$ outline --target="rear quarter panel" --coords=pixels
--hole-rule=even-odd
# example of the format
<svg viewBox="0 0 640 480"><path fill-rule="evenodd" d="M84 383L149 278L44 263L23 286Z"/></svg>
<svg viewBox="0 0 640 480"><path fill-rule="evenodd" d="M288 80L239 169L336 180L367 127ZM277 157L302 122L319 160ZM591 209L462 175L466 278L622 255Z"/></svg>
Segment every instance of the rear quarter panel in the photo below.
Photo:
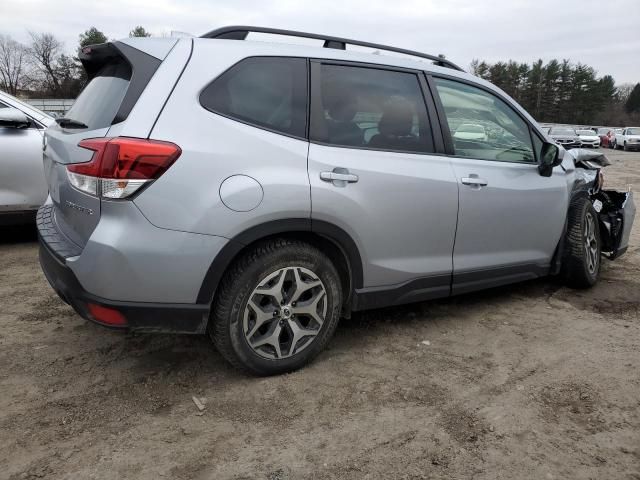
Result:
<svg viewBox="0 0 640 480"><path fill-rule="evenodd" d="M307 170L308 142L264 130L229 119L206 110L199 104L199 94L210 82L235 63L248 56L246 48L236 48L236 41L212 41L208 42L195 42L192 57L151 133L151 138L172 142L181 147L182 153L174 165L134 201L149 221L159 227L189 232L223 236L229 238L257 224L284 218L310 218L310 191ZM219 193L222 182L232 175L246 175L258 181L263 189L263 201L254 209L244 212L231 211L222 201Z"/></svg>

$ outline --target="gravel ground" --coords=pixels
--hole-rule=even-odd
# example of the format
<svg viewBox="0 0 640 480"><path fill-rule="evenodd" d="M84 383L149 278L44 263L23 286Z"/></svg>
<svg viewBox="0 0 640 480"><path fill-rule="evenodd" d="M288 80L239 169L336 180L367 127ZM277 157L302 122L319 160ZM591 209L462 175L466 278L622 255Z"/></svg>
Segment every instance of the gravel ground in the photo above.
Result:
<svg viewBox="0 0 640 480"><path fill-rule="evenodd" d="M199 479L441 478L640 479L640 220L636 220L629 252L617 261L604 261L600 284L588 291L569 290L550 278L455 298L363 313L341 323L329 349L307 368L289 375L259 379L244 376L226 365L204 337L123 335L84 322L52 292L39 268L33 229L2 229L0 237L0 478ZM640 153L609 152L614 164L606 169L608 186L640 185ZM191 396L200 397L207 407L200 413Z"/></svg>

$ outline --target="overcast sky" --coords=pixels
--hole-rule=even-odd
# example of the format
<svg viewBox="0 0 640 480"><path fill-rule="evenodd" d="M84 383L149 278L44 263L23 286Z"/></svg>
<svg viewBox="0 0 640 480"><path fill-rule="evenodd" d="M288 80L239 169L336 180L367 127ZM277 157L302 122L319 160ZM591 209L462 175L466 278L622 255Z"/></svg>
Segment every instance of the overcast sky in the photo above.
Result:
<svg viewBox="0 0 640 480"><path fill-rule="evenodd" d="M0 0L0 32L23 42L28 41L28 31L51 32L64 41L68 52L76 48L79 33L94 25L112 39L124 37L136 25L141 25L154 34L182 31L198 35L224 25L256 25L317 32L398 46L434 54L441 53L467 70L473 57L493 62L510 59L529 63L537 59L565 58L593 66L600 75L611 74L618 84L640 81L640 0L500 0L496 1L468 0L225 0L109 0Z"/></svg>

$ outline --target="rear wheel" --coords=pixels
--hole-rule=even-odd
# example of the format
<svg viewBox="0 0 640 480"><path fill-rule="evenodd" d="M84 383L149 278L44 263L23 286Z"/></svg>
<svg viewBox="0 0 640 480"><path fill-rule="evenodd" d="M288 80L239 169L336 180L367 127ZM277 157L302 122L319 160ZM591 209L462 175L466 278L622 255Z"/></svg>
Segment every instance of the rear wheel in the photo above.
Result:
<svg viewBox="0 0 640 480"><path fill-rule="evenodd" d="M567 241L565 255L563 260L562 269L566 283L573 288L587 288L592 286L597 282L601 261L601 248L600 233L597 214L590 201L585 198L578 198L572 202L569 211Z"/></svg>
<svg viewBox="0 0 640 480"><path fill-rule="evenodd" d="M303 366L323 350L335 331L339 318L342 299L340 279L334 266L327 256L315 247L301 242L281 239L269 241L254 248L237 261L224 278L213 308L209 333L218 350L234 366L257 375L270 375L293 371Z"/></svg>

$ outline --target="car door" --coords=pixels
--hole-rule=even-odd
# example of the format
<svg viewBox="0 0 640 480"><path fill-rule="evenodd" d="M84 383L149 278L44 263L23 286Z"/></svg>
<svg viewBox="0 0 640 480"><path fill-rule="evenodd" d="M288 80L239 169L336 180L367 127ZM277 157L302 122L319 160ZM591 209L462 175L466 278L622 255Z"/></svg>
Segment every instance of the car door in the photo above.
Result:
<svg viewBox="0 0 640 480"><path fill-rule="evenodd" d="M0 212L18 212L37 209L45 201L47 194L47 188L43 172L42 155L43 127L32 119L29 128L20 128L0 126L0 150L3 154L0 158ZM10 108L10 106L0 101L0 108Z"/></svg>
<svg viewBox="0 0 640 480"><path fill-rule="evenodd" d="M537 160L543 142L528 122L506 101L490 90L454 79L433 77L431 84L436 92L440 115L447 119L442 123L445 139L459 188L459 207L457 231L453 256L453 294L537 277L548 273L551 260L563 231L568 206L568 190L564 169L556 167L550 177L543 177L538 173ZM487 133L486 137L469 139L456 135L460 125L482 125Z"/></svg>
<svg viewBox="0 0 640 480"><path fill-rule="evenodd" d="M363 282L357 286L363 295L370 294L366 306L405 302L449 294L452 268L451 256L455 234L457 210L457 187L449 159L434 153L434 138L421 83L425 81L414 71L390 69L386 67L315 60L311 64L311 124L308 163L312 203L312 223L314 227L324 222L337 226L349 235L357 245L363 264Z"/></svg>

